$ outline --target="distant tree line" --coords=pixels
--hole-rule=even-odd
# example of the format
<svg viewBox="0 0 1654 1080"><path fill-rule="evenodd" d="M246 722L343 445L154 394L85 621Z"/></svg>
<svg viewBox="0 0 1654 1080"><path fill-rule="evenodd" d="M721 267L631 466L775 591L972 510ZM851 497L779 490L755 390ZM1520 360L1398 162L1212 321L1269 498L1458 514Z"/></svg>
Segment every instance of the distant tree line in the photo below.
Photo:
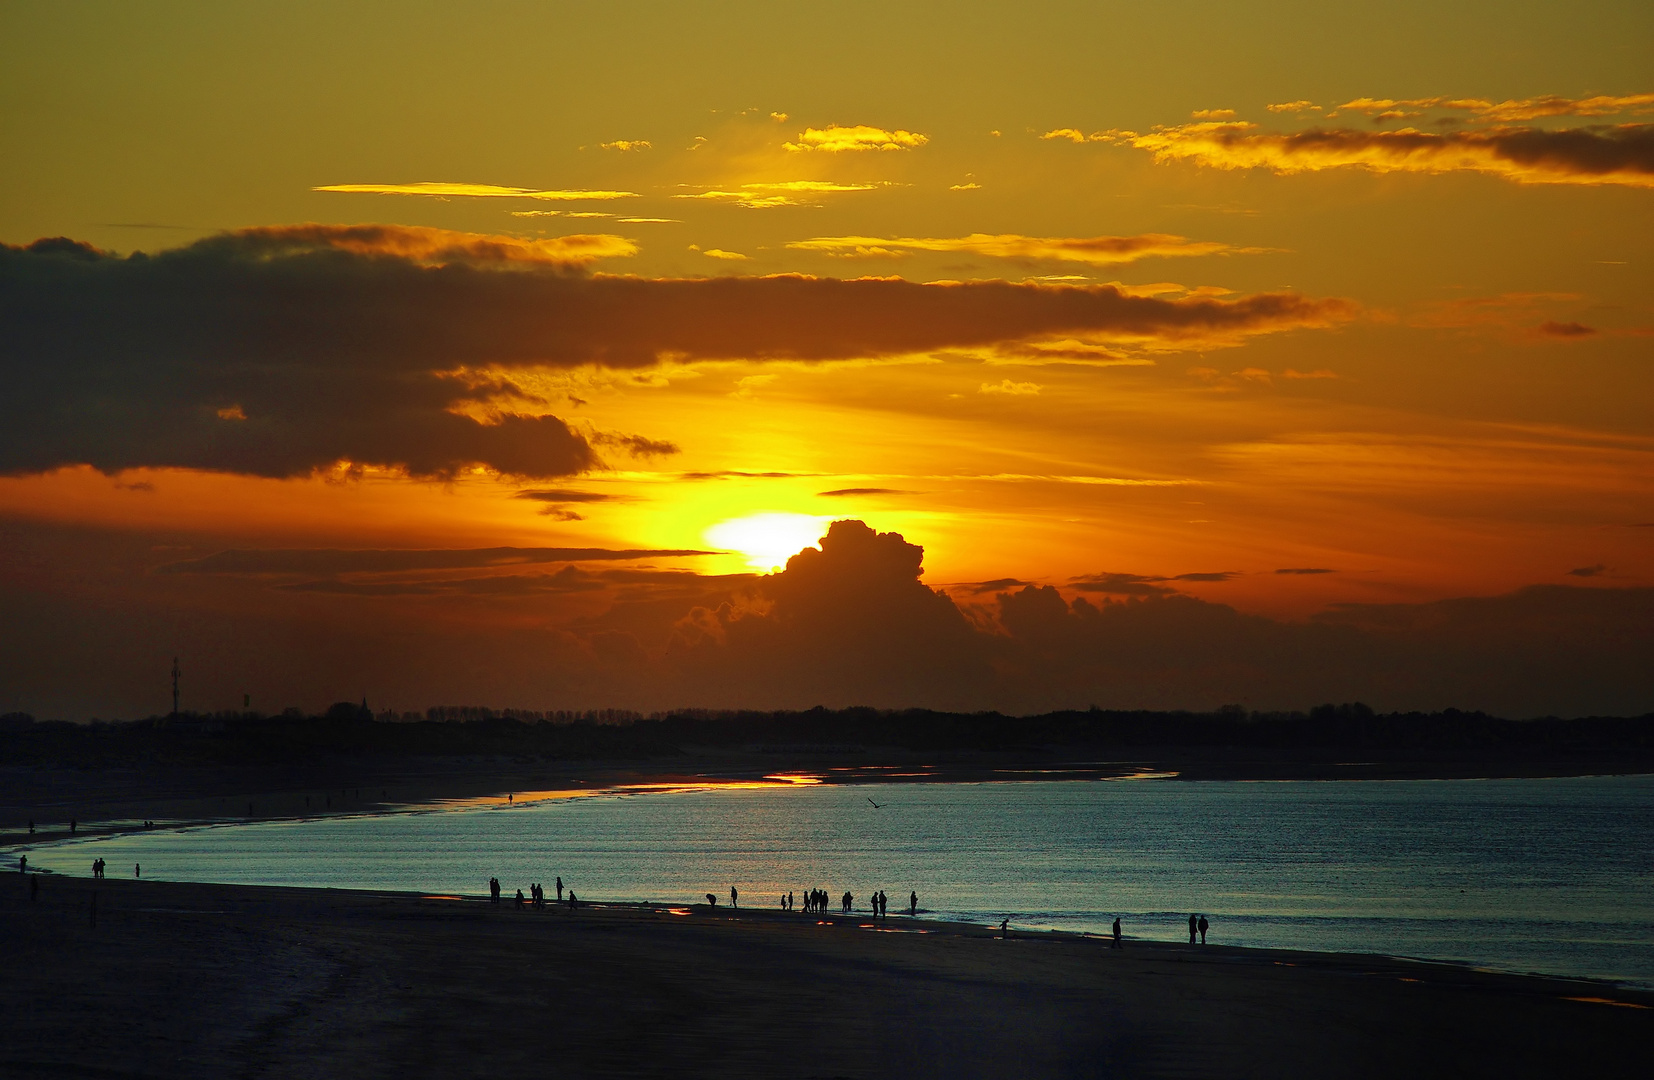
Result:
<svg viewBox="0 0 1654 1080"><path fill-rule="evenodd" d="M1077 709L1030 716L863 708L787 711L686 709L645 715L620 710L538 712L441 705L421 714L373 713L362 705L343 701L314 716L292 709L273 717L251 712L155 716L133 721L39 722L22 712L0 716L0 763L100 767L169 764L261 765L366 756L503 756L547 760L660 758L717 749L848 752L883 747L920 751L1000 752L1028 757L1121 752L1145 757L1196 754L1210 759L1246 752L1405 758L1481 757L1538 760L1591 755L1654 762L1654 716L1515 720L1456 710L1379 714L1360 704L1321 705L1306 712L1250 712L1234 705L1212 712Z"/></svg>

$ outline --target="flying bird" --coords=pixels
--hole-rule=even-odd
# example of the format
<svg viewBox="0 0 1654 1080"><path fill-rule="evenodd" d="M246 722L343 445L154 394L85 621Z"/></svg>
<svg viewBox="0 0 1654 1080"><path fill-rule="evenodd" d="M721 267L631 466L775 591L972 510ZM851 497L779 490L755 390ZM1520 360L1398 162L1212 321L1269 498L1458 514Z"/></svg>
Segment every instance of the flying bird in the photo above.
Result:
<svg viewBox="0 0 1654 1080"><path fill-rule="evenodd" d="M882 805L875 802L869 797L867 797L867 801L868 801L876 808L882 808Z"/></svg>

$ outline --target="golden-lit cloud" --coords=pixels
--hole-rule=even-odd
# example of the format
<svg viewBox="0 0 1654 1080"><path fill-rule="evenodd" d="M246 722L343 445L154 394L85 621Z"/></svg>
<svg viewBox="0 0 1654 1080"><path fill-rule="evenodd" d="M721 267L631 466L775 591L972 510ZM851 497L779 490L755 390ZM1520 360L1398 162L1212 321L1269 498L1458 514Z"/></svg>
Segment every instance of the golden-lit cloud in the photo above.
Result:
<svg viewBox="0 0 1654 1080"><path fill-rule="evenodd" d="M812 205L820 201L815 196L874 190L889 185L880 183L843 183L814 180L795 180L791 181L745 183L735 190L712 189L696 193L676 194L674 198L732 202L743 207L760 209L784 206Z"/></svg>
<svg viewBox="0 0 1654 1080"><path fill-rule="evenodd" d="M626 152L652 149L652 143L647 140L618 140L610 142L599 143L600 149Z"/></svg>
<svg viewBox="0 0 1654 1080"><path fill-rule="evenodd" d="M691 250L698 250L703 255L711 258L728 261L747 261L750 257L742 253L715 248L701 249L694 245L690 245Z"/></svg>
<svg viewBox="0 0 1654 1080"><path fill-rule="evenodd" d="M1012 396L1029 396L1038 395L1043 388L1040 384L1029 382L1018 382L1007 378L996 384L984 383L979 386L978 393Z"/></svg>
<svg viewBox="0 0 1654 1080"><path fill-rule="evenodd" d="M441 198L519 198L549 201L611 200L638 197L636 192L612 190L549 190L466 183L420 182L408 184L343 184L318 186L311 189L320 192L405 195Z"/></svg>
<svg viewBox="0 0 1654 1080"><path fill-rule="evenodd" d="M919 148L929 141L925 135L900 129L890 130L865 125L843 126L834 124L823 128L808 128L798 136L798 141L783 143L785 150L796 152L820 151L827 152L892 151Z"/></svg>
<svg viewBox="0 0 1654 1080"><path fill-rule="evenodd" d="M1086 139L1127 144L1153 153L1158 162L1183 161L1221 169L1267 168L1282 174L1350 167L1380 172L1404 171L1433 173L1466 170L1489 173L1522 183L1614 184L1654 188L1654 125L1627 125L1556 130L1510 127L1470 131L1429 132L1408 128L1391 131L1316 128L1288 134L1261 132L1255 124L1242 122L1204 122L1157 129L1145 135L1126 131L1097 133Z"/></svg>
<svg viewBox="0 0 1654 1080"><path fill-rule="evenodd" d="M1594 117L1626 114L1639 115L1654 112L1654 93L1617 96L1600 95L1582 98L1569 98L1553 95L1497 102L1474 98L1454 98L1442 96L1412 99L1358 98L1337 106L1337 111L1354 111L1369 115L1394 117L1419 115L1426 110L1466 111L1476 120L1494 123L1507 123L1561 116L1578 117ZM1270 106L1271 111L1282 111L1277 106Z"/></svg>
<svg viewBox="0 0 1654 1080"><path fill-rule="evenodd" d="M1190 256L1263 253L1272 249L1238 248L1218 242L1192 241L1178 235L1154 233L1134 236L1105 236L1085 238L1033 237L1014 234L991 235L978 233L956 238L887 238L863 236L819 237L787 244L790 249L813 251L844 258L886 258L910 252L966 253L1005 259L1074 262L1097 266L1123 264L1150 257Z"/></svg>
<svg viewBox="0 0 1654 1080"><path fill-rule="evenodd" d="M326 248L363 255L390 256L426 265L461 263L501 265L583 267L599 259L637 255L638 248L631 240L611 234L582 234L536 239L454 231L422 226L305 224L301 225L254 227L232 234L239 249L269 258Z"/></svg>

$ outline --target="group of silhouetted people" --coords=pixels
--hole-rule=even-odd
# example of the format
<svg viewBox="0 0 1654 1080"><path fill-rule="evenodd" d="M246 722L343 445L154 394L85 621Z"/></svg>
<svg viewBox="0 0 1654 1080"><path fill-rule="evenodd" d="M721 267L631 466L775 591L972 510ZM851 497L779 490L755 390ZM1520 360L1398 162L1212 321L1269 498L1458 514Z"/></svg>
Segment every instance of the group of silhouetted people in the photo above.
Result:
<svg viewBox="0 0 1654 1080"><path fill-rule="evenodd" d="M804 914L826 914L831 901L828 891L819 889L812 889L803 891L804 904L803 909ZM888 895L881 889L873 894L869 901L874 917L888 917ZM851 914L855 897L850 891L845 891L839 899L841 914ZM795 910L796 903L793 892L789 892L781 898L780 906L783 911ZM917 916L918 895L913 890L909 898L909 916ZM732 905L735 891L732 887ZM714 899L708 894L709 902Z"/></svg>
<svg viewBox="0 0 1654 1080"><path fill-rule="evenodd" d="M1198 934L1198 943L1204 945L1206 942L1206 937L1210 924L1205 916L1192 913L1188 917L1189 941L1191 945L1196 944Z"/></svg>
<svg viewBox="0 0 1654 1080"><path fill-rule="evenodd" d="M93 871L95 879L100 879L105 877L106 861L101 857L93 861Z"/></svg>
<svg viewBox="0 0 1654 1080"><path fill-rule="evenodd" d="M519 910L526 905L542 910L548 905L547 892L541 883L531 883L526 898L522 889L516 889L515 905ZM499 905L502 887L497 877L490 877L488 884L491 903ZM564 884L560 876L555 879L556 899L559 904L564 902ZM579 902L571 889L567 895L567 903L570 910L574 910Z"/></svg>

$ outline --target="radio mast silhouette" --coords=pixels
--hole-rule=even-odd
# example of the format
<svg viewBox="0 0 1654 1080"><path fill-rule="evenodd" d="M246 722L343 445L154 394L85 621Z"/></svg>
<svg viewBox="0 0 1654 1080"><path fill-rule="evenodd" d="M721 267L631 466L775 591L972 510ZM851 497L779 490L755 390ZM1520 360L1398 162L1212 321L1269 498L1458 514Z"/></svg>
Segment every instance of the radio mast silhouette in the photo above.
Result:
<svg viewBox="0 0 1654 1080"><path fill-rule="evenodd" d="M177 657L174 657L171 673L172 683L172 696L173 700L172 717L177 718L179 711L179 679L181 674Z"/></svg>

